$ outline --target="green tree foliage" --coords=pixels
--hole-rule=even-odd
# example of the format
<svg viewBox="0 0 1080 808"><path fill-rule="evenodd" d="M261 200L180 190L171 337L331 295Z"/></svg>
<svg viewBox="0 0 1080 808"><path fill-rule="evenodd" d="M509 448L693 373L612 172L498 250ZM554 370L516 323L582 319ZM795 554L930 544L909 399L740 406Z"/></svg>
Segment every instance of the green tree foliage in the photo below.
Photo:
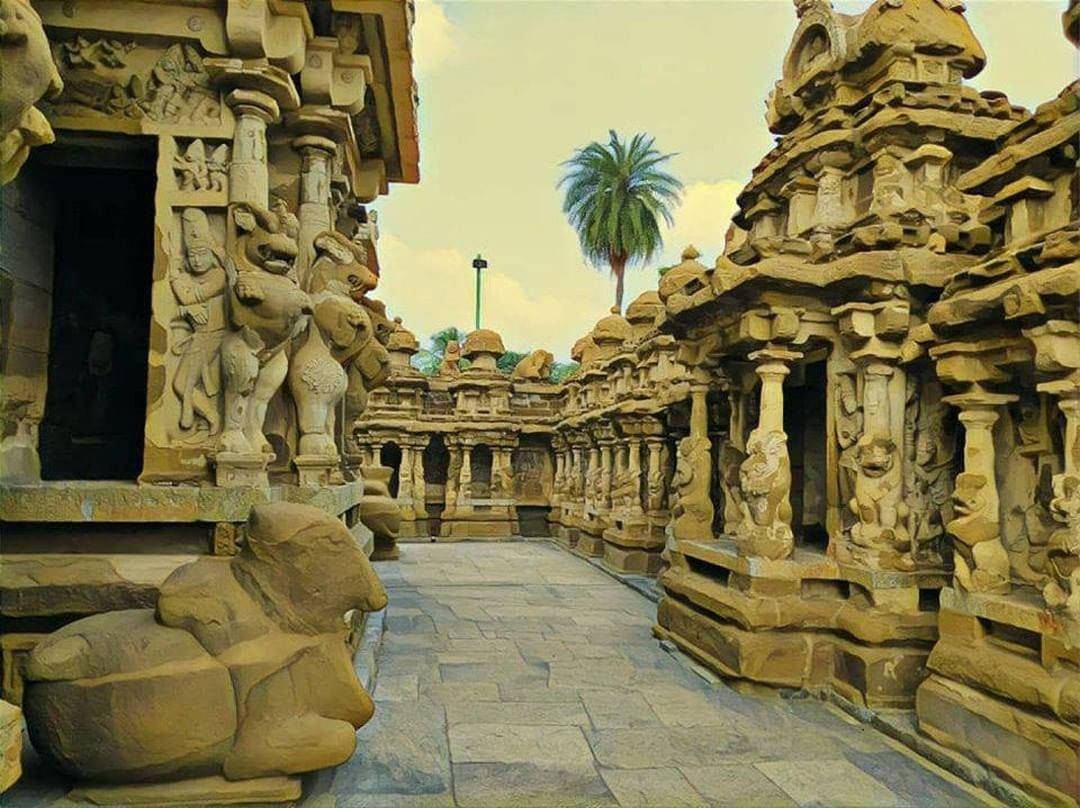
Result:
<svg viewBox="0 0 1080 808"><path fill-rule="evenodd" d="M663 170L663 164L675 155L660 153L655 147L654 138L643 133L636 133L627 144L611 129L608 144L593 142L578 150L561 164L566 170L558 184L565 192L562 210L577 233L584 257L595 267L607 266L616 280L615 303L618 311L622 311L625 268L650 261L662 248L661 220L669 226L674 222L672 211L681 201L683 186L680 181Z"/></svg>
<svg viewBox="0 0 1080 808"><path fill-rule="evenodd" d="M431 335L428 348L421 350L412 357L412 364L422 373L429 376L436 374L442 362L447 345L452 341L457 341L459 345L464 341L466 334L462 329L452 326L448 326Z"/></svg>
<svg viewBox="0 0 1080 808"><path fill-rule="evenodd" d="M580 369L580 365L575 362L564 363L560 362L555 362L552 368L550 380L553 383L561 383L573 375Z"/></svg>
<svg viewBox="0 0 1080 808"><path fill-rule="evenodd" d="M507 350L497 361L497 367L499 371L508 374L512 373L516 366L529 354L515 351Z"/></svg>

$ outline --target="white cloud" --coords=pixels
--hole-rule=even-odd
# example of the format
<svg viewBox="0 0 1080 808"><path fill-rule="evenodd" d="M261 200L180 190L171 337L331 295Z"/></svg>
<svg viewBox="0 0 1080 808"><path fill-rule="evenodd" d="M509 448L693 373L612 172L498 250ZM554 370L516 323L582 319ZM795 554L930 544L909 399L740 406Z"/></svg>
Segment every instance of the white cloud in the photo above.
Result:
<svg viewBox="0 0 1080 808"><path fill-rule="evenodd" d="M456 49L456 28L449 18L443 5L435 0L419 0L416 4L416 16L413 29L413 51L417 72L422 75L436 70L452 57Z"/></svg>
<svg viewBox="0 0 1080 808"><path fill-rule="evenodd" d="M682 251L688 244L693 244L703 256L702 261L710 266L723 248L725 235L736 210L736 199L743 186L737 181L725 179L715 182L695 182L687 185L682 203L675 213L675 225L664 233L665 249L664 254L669 263L678 261Z"/></svg>

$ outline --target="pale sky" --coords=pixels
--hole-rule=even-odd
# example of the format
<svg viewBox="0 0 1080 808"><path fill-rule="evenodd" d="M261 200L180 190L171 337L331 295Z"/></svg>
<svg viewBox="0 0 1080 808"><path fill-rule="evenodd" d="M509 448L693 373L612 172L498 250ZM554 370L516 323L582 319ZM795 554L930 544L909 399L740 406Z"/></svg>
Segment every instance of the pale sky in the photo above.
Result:
<svg viewBox="0 0 1080 808"><path fill-rule="evenodd" d="M764 122L764 102L777 77L796 22L792 0L608 0L601 2L542 0L419 0L414 41L420 101L421 184L395 186L379 204L383 277L377 294L426 347L428 335L447 325L473 328L474 255L481 251L490 264L484 275L482 326L500 331L508 350L546 348L565 361L571 344L606 314L613 301L613 280L583 262L575 236L561 212L560 162L591 140L606 141L609 128L627 136L642 129L653 135L661 151L678 153L668 167L688 188L659 262L627 273L626 303L656 284L655 266L674 263L685 244L694 243L710 266L721 249L736 195L773 142ZM1013 102L1032 107L1056 95L1078 72L1075 52L1062 34L1060 18L1066 0L968 0L967 17L989 56L986 69L971 82L976 88L1004 90ZM838 10L853 14L869 6L864 2L834 2Z"/></svg>

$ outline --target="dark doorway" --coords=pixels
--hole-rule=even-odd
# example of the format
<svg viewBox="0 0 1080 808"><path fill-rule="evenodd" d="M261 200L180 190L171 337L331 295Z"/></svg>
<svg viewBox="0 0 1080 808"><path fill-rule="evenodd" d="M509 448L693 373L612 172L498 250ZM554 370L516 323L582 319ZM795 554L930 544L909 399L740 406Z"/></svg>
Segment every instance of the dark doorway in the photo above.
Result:
<svg viewBox="0 0 1080 808"><path fill-rule="evenodd" d="M787 435L792 478L791 491L792 525L799 544L824 550L828 543L825 521L826 502L825 485L826 418L827 412L826 361L814 361L794 369L785 388L784 428Z"/></svg>
<svg viewBox="0 0 1080 808"><path fill-rule="evenodd" d="M449 462L449 453L442 436L434 433L424 451L423 460L425 481L426 513L429 519L429 529L433 537L439 535L441 524L441 513L445 507L446 491Z"/></svg>
<svg viewBox="0 0 1080 808"><path fill-rule="evenodd" d="M471 454L471 497L475 499L483 499L491 497L491 490L493 455L492 451L488 445L480 443L473 447Z"/></svg>
<svg viewBox="0 0 1080 808"><path fill-rule="evenodd" d="M85 167L90 155L82 154L83 166L50 167L56 186L55 255L47 400L40 436L42 478L54 480L135 480L141 472L146 408L152 274L154 259L154 154L133 147L137 165Z"/></svg>
<svg viewBox="0 0 1080 808"><path fill-rule="evenodd" d="M392 469L392 473L389 484L389 491L392 496L396 497L399 489L399 480L400 468L402 457L402 452L399 446L395 443L391 442L383 445L380 450L379 461L381 466Z"/></svg>

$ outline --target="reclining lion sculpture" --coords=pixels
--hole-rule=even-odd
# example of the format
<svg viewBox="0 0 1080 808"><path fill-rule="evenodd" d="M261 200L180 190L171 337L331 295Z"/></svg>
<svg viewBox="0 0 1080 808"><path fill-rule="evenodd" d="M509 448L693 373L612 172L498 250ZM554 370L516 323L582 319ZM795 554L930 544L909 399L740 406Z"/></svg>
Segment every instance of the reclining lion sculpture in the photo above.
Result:
<svg viewBox="0 0 1080 808"><path fill-rule="evenodd" d="M72 778L107 783L179 785L177 781L205 778L237 781L288 776L343 763L354 753L357 730L373 716L374 704L357 678L347 646L345 616L350 610L375 611L387 605L386 593L373 568L343 523L311 506L277 503L256 506L248 517L246 542L235 557L203 557L176 570L163 583L157 608L109 612L75 621L44 639L27 658L25 708L30 738L42 757Z"/></svg>

